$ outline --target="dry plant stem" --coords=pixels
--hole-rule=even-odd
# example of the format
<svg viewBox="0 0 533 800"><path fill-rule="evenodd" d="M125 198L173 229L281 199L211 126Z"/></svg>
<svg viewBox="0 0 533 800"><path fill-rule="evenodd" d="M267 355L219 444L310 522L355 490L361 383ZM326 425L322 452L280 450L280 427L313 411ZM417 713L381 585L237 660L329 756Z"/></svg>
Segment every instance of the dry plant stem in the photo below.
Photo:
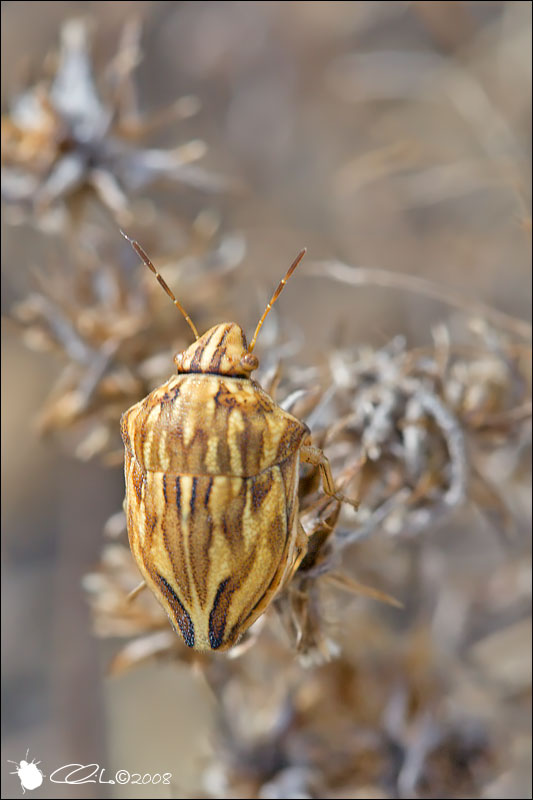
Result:
<svg viewBox="0 0 533 800"><path fill-rule="evenodd" d="M434 393L418 389L416 394L427 414L433 417L442 432L446 442L450 459L450 474L449 487L443 498L443 502L451 507L463 501L467 493L467 481L468 471L465 440L463 432L456 418L444 405Z"/></svg>
<svg viewBox="0 0 533 800"><path fill-rule="evenodd" d="M521 422L531 418L533 411L533 405L530 400L511 409L501 412L485 416L482 420L472 421L472 426L478 428L487 428L491 427L495 428L504 427L517 422Z"/></svg>
<svg viewBox="0 0 533 800"><path fill-rule="evenodd" d="M475 315L483 318L495 326L520 337L529 340L532 336L532 327L530 323L469 298L465 298L462 294L444 285L438 284L418 276L396 273L383 269L350 266L338 261L312 262L306 274L314 276L328 277L342 283L354 286L375 286L405 290L424 295L433 299L461 309L471 315Z"/></svg>
<svg viewBox="0 0 533 800"><path fill-rule="evenodd" d="M389 516L395 510L402 507L408 502L410 495L410 489L403 488L383 502L367 519L365 523L350 531L338 531L335 540L335 550L340 550L355 542L359 542L370 537L382 524Z"/></svg>
<svg viewBox="0 0 533 800"><path fill-rule="evenodd" d="M126 601L131 602L139 596L139 594L148 586L144 580L138 584L127 596Z"/></svg>
<svg viewBox="0 0 533 800"><path fill-rule="evenodd" d="M392 596L375 588L362 583L354 578L338 572L331 571L325 574L325 580L335 586L353 594L366 596L397 608L403 608L403 604Z"/></svg>

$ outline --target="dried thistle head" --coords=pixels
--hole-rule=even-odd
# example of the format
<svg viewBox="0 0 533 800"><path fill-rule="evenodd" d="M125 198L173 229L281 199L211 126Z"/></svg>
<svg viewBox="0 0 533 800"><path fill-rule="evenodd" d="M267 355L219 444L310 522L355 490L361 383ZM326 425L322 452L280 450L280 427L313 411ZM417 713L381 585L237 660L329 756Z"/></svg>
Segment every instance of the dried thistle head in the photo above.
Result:
<svg viewBox="0 0 533 800"><path fill-rule="evenodd" d="M445 796L470 796L489 774L497 758L495 742L490 740L486 718L470 719L467 725L456 703L459 697L458 664L438 663L428 629L418 625L402 634L401 641L392 641L389 633L372 619L372 631L362 628L361 636L371 632L373 647L358 653L356 661L350 651L316 669L300 672L278 648L260 646L246 659L231 663L233 668L211 673L211 683L219 698L219 729L212 761L204 773L204 789L210 797L280 798L285 797L427 797L427 787L435 784L436 776Z"/></svg>
<svg viewBox="0 0 533 800"><path fill-rule="evenodd" d="M41 432L67 431L71 433L76 456L84 460L101 455L110 463L120 463L123 457L118 422L125 409L168 377L173 370L172 354L190 339L188 330L148 272L139 264L128 246L112 250L103 247L96 249L75 251L75 269L62 264L35 274L36 290L12 309L12 318L30 349L58 354L63 363L63 369L37 421ZM192 312L201 320L214 304L225 307L229 273L236 268L244 256L245 246L240 235L220 233L219 223L206 225L207 212L202 212L193 225L180 258L158 259L162 270ZM117 232L117 247L123 242Z"/></svg>
<svg viewBox="0 0 533 800"><path fill-rule="evenodd" d="M170 108L143 119L137 111L132 73L141 59L140 44L140 26L136 22L126 23L116 56L106 71L106 100L101 99L94 77L89 51L87 23L81 19L70 19L61 28L61 46L55 74L51 80L43 80L14 99L8 112L2 118L2 194L8 209L13 212L7 218L16 221L29 215L42 227L62 230L66 222L78 224L82 219L87 199L94 198L121 224L126 225L132 222L130 202L133 194L159 181L176 181L207 190L219 190L226 184L223 180L192 164L205 154L205 145L199 141L190 141L171 150L153 149L136 143L150 132L174 119L185 118L198 111L199 103L195 97L181 97Z"/></svg>

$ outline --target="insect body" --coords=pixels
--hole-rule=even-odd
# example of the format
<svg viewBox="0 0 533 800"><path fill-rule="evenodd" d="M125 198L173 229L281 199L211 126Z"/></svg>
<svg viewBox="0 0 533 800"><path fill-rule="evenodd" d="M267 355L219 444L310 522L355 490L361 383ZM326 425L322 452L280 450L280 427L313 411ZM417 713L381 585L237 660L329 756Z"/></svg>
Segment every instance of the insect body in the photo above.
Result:
<svg viewBox="0 0 533 800"><path fill-rule="evenodd" d="M44 775L37 765L42 762L27 761L29 750L28 748L25 760L23 760L19 763L12 761L8 762L15 765L15 771L9 774L16 774L20 780L23 793L25 793L26 789L33 790L41 786L43 782Z"/></svg>
<svg viewBox="0 0 533 800"><path fill-rule="evenodd" d="M250 376L259 363L252 351L265 316L306 251L299 254L268 305L249 346L241 327L233 322L217 325L201 336L138 244L131 243L189 321L197 341L174 358L178 373L125 413L120 428L125 447L126 509L130 547L142 574L188 646L202 651L229 649L267 607L279 589L293 574L306 552L307 537L299 522L297 493L300 458L320 466L326 493L336 496L328 462L319 449L310 446L307 426L277 405Z"/></svg>

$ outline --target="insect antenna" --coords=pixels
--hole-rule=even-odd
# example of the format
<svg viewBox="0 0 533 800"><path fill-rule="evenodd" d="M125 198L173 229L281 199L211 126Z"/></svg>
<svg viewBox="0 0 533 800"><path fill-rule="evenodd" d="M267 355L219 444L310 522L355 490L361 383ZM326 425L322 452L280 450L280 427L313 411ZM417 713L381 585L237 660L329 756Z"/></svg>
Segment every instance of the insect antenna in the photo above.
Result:
<svg viewBox="0 0 533 800"><path fill-rule="evenodd" d="M171 299L174 304L182 314L192 330L196 340L199 340L199 334L191 318L181 304L176 298L164 279L156 269L146 253L137 241L132 239L120 229L121 235L128 241L144 263L153 273L156 277L159 283Z"/></svg>
<svg viewBox="0 0 533 800"><path fill-rule="evenodd" d="M253 351L259 333L266 318L282 291L285 285L288 281L298 265L300 263L307 251L305 247L299 253L289 268L286 274L279 284L267 306L257 326L249 347L247 352L251 353Z"/></svg>

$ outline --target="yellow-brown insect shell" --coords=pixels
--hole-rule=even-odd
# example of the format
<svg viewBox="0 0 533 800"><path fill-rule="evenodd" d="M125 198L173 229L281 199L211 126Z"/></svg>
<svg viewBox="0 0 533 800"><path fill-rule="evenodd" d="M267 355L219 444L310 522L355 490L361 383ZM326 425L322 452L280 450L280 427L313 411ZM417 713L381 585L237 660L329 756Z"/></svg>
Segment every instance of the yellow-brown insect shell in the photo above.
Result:
<svg viewBox="0 0 533 800"><path fill-rule="evenodd" d="M174 359L179 373L127 411L120 422L124 444L128 534L132 551L142 574L188 646L200 650L227 650L265 610L304 554L298 539L298 513L299 449L309 433L307 426L279 407L249 375L259 365L256 357L249 353L242 328L232 322L213 327Z"/></svg>
<svg viewBox="0 0 533 800"><path fill-rule="evenodd" d="M224 323L214 327L209 330L188 348L175 356L174 360L177 367L178 373L205 373L241 377L246 377L259 366L258 360L253 354L249 353L245 335L241 327L235 323Z"/></svg>

